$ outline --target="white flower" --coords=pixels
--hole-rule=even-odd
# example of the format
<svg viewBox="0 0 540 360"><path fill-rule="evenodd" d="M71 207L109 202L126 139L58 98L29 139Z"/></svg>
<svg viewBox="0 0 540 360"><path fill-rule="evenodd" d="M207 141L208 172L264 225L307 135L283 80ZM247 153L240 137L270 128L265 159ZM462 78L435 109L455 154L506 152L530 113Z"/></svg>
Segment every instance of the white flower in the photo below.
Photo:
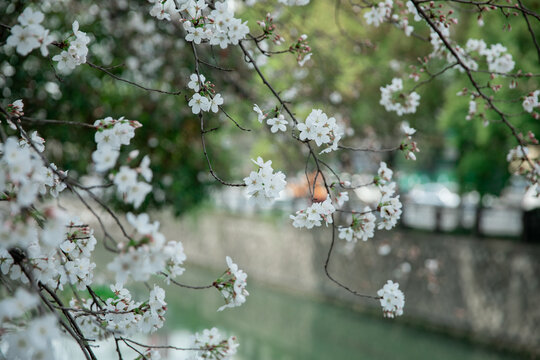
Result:
<svg viewBox="0 0 540 360"><path fill-rule="evenodd" d="M288 122L284 117L282 114L279 114L277 118L272 118L267 120L267 124L271 126L271 132L274 133L281 131L285 132L286 130L286 126Z"/></svg>
<svg viewBox="0 0 540 360"><path fill-rule="evenodd" d="M123 193L127 192L129 189L137 183L137 175L136 171L126 166L121 166L119 172L115 176L113 181L117 188L118 192Z"/></svg>
<svg viewBox="0 0 540 360"><path fill-rule="evenodd" d="M354 231L352 227L348 227L344 228L343 227L339 227L338 229L339 233L339 238L342 239L347 240L345 241L351 242L353 241Z"/></svg>
<svg viewBox="0 0 540 360"><path fill-rule="evenodd" d="M507 48L500 44L495 44L488 48L484 48L479 51L480 55L486 56L486 60L488 64L489 71L494 72L505 73L509 72L514 69L515 63L512 58L511 54L506 53Z"/></svg>
<svg viewBox="0 0 540 360"><path fill-rule="evenodd" d="M197 75L198 74L193 73L195 74L190 75L190 80L188 83L188 87L196 92L199 92L200 88L200 84L204 84L206 80L204 75L201 74L199 78Z"/></svg>
<svg viewBox="0 0 540 360"><path fill-rule="evenodd" d="M246 289L247 284L246 280L248 275L243 271L239 269L229 256L227 256L226 260L228 268L223 277L216 282L216 287L224 298L226 303L217 310L221 311L227 308L237 307L242 305L246 300L249 293Z"/></svg>
<svg viewBox="0 0 540 360"><path fill-rule="evenodd" d="M372 25L377 27L388 18L390 17L392 10L393 3L392 0L384 0L386 1L379 2L376 6L372 6L370 10L364 14L364 18L365 18L368 25Z"/></svg>
<svg viewBox="0 0 540 360"><path fill-rule="evenodd" d="M176 12L177 12L176 7L174 0L168 0L164 1L157 1L154 5L150 11L150 15L157 18L159 20L164 20L171 21L171 16L175 16Z"/></svg>
<svg viewBox="0 0 540 360"><path fill-rule="evenodd" d="M13 111L21 113L23 113L24 105L22 99L18 99L11 104L13 108Z"/></svg>
<svg viewBox="0 0 540 360"><path fill-rule="evenodd" d="M38 11L34 11L31 7L28 7L19 15L18 19L19 23L24 26L35 25L40 24L44 19L44 15L42 12Z"/></svg>
<svg viewBox="0 0 540 360"><path fill-rule="evenodd" d="M150 159L148 155L145 155L141 161L139 168L137 170L144 179L148 182L152 181L153 173L149 166L150 164Z"/></svg>
<svg viewBox="0 0 540 360"><path fill-rule="evenodd" d="M138 208L142 203L148 194L152 190L152 186L144 182L138 182L133 185L127 189L126 202L128 203L132 203L135 208Z"/></svg>
<svg viewBox="0 0 540 360"><path fill-rule="evenodd" d="M370 207L365 207L363 211L365 213L357 217L354 218L352 228L354 232L354 243L358 240L366 241L374 236L375 226L376 217L372 213Z"/></svg>
<svg viewBox="0 0 540 360"><path fill-rule="evenodd" d="M16 51L23 56L27 55L34 49L40 47L40 44L37 37L35 35L35 30L32 26L22 27L20 25L16 25L11 28L11 35L6 39L6 44L11 47L16 47Z"/></svg>
<svg viewBox="0 0 540 360"><path fill-rule="evenodd" d="M129 211L126 216L129 223L136 229L138 233L142 235L151 234L157 232L159 228L159 222L150 223L148 214L142 213L138 215L135 215Z"/></svg>
<svg viewBox="0 0 540 360"><path fill-rule="evenodd" d="M302 67L304 66L306 62L310 60L312 56L312 53L309 53L305 55L298 61L299 66Z"/></svg>
<svg viewBox="0 0 540 360"><path fill-rule="evenodd" d="M96 171L100 172L104 172L114 167L119 155L119 151L111 149L104 148L95 150L92 154L92 159L94 163Z"/></svg>
<svg viewBox="0 0 540 360"><path fill-rule="evenodd" d="M470 39L468 39L468 40L465 47L467 52L471 52L475 51L480 53L481 54L485 53L487 46L484 40Z"/></svg>
<svg viewBox="0 0 540 360"><path fill-rule="evenodd" d="M86 33L79 30L79 24L77 20L72 23L73 34L76 36L75 40L70 41L69 46L67 50L63 50L60 54L54 56L53 61L58 61L58 70L68 73L72 70L77 66L86 63L86 57L88 53L88 48L87 46L90 40Z"/></svg>
<svg viewBox="0 0 540 360"><path fill-rule="evenodd" d="M341 192L337 195L336 200L337 204L340 208L341 207L343 206L345 202L349 201L349 197L348 192Z"/></svg>
<svg viewBox="0 0 540 360"><path fill-rule="evenodd" d="M393 171L389 168L388 168L386 163L384 162L380 162L380 166L378 170L378 176L382 181L380 182L384 184L387 182L391 181L393 175Z"/></svg>
<svg viewBox="0 0 540 360"><path fill-rule="evenodd" d="M206 38L207 36L206 31L205 33L204 28L198 27L190 27L186 29L189 33L185 36L185 40L189 42L193 42L196 44L200 44L202 40Z"/></svg>
<svg viewBox="0 0 540 360"><path fill-rule="evenodd" d="M419 104L420 96L415 91L408 94L402 93L403 87L402 79L394 78L391 84L380 88L381 96L380 104L384 106L387 111L395 111L399 115L415 113Z"/></svg>
<svg viewBox="0 0 540 360"><path fill-rule="evenodd" d="M422 20L422 18L418 12L412 1L408 0L406 4L408 12L414 15L414 20L417 22Z"/></svg>
<svg viewBox="0 0 540 360"><path fill-rule="evenodd" d="M382 307L384 316L386 317L393 318L396 316L400 316L403 314L403 310L405 301L403 292L399 288L399 283L394 283L389 279L386 284L376 293L380 298L380 303Z"/></svg>
<svg viewBox="0 0 540 360"><path fill-rule="evenodd" d="M246 192L249 196L258 200L264 204L268 204L274 201L278 196L279 198L281 192L286 186L285 174L279 171L275 174L270 161L265 162L262 158L258 156L257 160L251 160L259 167L258 171L252 171L248 177L244 178L244 182L247 188Z"/></svg>
<svg viewBox="0 0 540 360"><path fill-rule="evenodd" d="M57 61L58 62L57 66L60 71L68 72L68 71L73 69L76 67L76 63L72 56L71 57L67 51L62 51L60 54L56 55L52 58L53 61Z"/></svg>
<svg viewBox="0 0 540 360"><path fill-rule="evenodd" d="M50 31L48 29L44 29L44 30L38 38L38 40L40 43L40 49L41 55L45 57L48 56L49 52L47 46L51 44L54 40L54 36L50 35Z"/></svg>
<svg viewBox="0 0 540 360"><path fill-rule="evenodd" d="M193 338L193 343L192 347L200 349L193 353L191 359L195 360L212 359L229 360L236 353L238 345L236 337L232 336L226 339L219 333L218 329L214 327L210 330L206 329L201 332L203 333L196 333Z"/></svg>
<svg viewBox="0 0 540 360"><path fill-rule="evenodd" d="M166 307L167 303L165 301L165 292L163 289L156 285L154 285L154 289L150 292L150 295L148 303L150 307L153 312L157 312L161 309L165 307Z"/></svg>
<svg viewBox="0 0 540 360"><path fill-rule="evenodd" d="M337 150L339 141L343 135L343 131L334 117L329 117L319 109L313 109L304 122L300 122L297 124L297 128L300 132L299 136L301 140L314 140L317 146L328 145L330 146L321 152L328 152Z"/></svg>
<svg viewBox="0 0 540 360"><path fill-rule="evenodd" d="M381 217L381 221L378 225L378 229L384 229L389 230L393 228L397 223L402 213L402 205L399 199L399 195L393 198L388 195L384 195L379 204L380 213Z"/></svg>
<svg viewBox="0 0 540 360"><path fill-rule="evenodd" d="M409 137L410 137L416 133L416 129L410 127L408 122L405 121L401 123L401 130L403 133Z"/></svg>
<svg viewBox="0 0 540 360"><path fill-rule="evenodd" d="M191 108L193 114L198 114L202 111L207 111L210 107L210 103L206 97L202 96L198 93L195 93L191 99L188 104Z"/></svg>
<svg viewBox="0 0 540 360"><path fill-rule="evenodd" d="M221 95L219 93L215 95L214 96L210 101L210 108L212 112L217 113L219 109L219 106L223 104L224 101Z"/></svg>
<svg viewBox="0 0 540 360"><path fill-rule="evenodd" d="M257 104L254 104L253 108L253 112L254 110L257 114L258 118L258 120L261 124L263 120L266 119L266 116Z"/></svg>
<svg viewBox="0 0 540 360"><path fill-rule="evenodd" d="M534 108L539 106L538 97L540 93L540 90L536 90L530 95L526 97L525 98L522 104L523 108L526 112L531 113L534 109Z"/></svg>
<svg viewBox="0 0 540 360"><path fill-rule="evenodd" d="M290 215L290 217L293 221L293 226L298 228L302 228L304 227L308 229L315 227L321 226L323 220L327 225L333 223L332 215L335 211L335 208L332 203L330 196L328 195L324 202L318 203L314 203L306 209L297 211L295 215Z"/></svg>

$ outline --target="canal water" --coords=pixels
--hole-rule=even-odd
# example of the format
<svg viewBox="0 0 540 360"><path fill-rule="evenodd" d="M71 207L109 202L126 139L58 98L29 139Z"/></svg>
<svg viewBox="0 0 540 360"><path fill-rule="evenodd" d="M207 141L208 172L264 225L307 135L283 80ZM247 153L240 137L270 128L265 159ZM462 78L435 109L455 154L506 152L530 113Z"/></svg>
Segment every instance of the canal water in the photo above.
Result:
<svg viewBox="0 0 540 360"><path fill-rule="evenodd" d="M215 289L198 291L183 289L169 291L169 318L166 330L172 335L176 331L197 331L214 326L238 337L240 342L238 359L251 360L321 360L335 359L342 360L356 359L375 360L398 359L408 360L437 359L485 360L490 359L517 359L518 357L499 353L454 338L405 325L399 319L391 319L358 313L347 308L311 299L300 297L258 285L253 280L248 278L248 287L250 295L242 307L215 312L223 302ZM188 268L184 280L195 284L211 282L214 276L206 271ZM169 340L174 340L175 336L171 335Z"/></svg>
<svg viewBox="0 0 540 360"><path fill-rule="evenodd" d="M403 324L399 319L385 319L381 316L366 315L341 306L293 295L282 291L265 287L248 278L248 288L250 295L242 307L216 311L223 303L216 289L198 290L170 287L167 292L168 313L165 327L149 338L136 338L140 341L157 345L168 344L181 347L189 346L190 337L194 332L215 326L228 335L236 335L240 343L236 360L350 360L354 359L373 360L457 360L487 360L520 359L517 355L502 353L458 339ZM211 283L219 274L190 266L181 278L183 282L195 285ZM117 359L112 341L108 341L97 352L99 359ZM163 358L174 360L189 359L189 352L171 351L162 353ZM77 359L77 348L71 347L67 352L64 346L62 350L68 360ZM135 353L126 348L126 359L136 358ZM132 293L137 298L137 290Z"/></svg>

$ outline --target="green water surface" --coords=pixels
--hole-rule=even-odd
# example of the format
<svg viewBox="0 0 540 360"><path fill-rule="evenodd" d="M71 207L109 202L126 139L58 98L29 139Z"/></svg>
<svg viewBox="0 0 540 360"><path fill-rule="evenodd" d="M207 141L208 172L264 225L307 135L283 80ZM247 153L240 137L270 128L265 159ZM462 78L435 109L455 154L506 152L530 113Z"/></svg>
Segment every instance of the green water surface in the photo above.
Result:
<svg viewBox="0 0 540 360"><path fill-rule="evenodd" d="M360 313L344 307L306 298L299 297L258 285L253 279L248 279L248 289L251 294L246 302L242 307L216 312L222 301L216 289L205 290L169 289L166 300L169 304L168 318L164 332L180 330L197 331L215 326L229 335L234 334L239 338L240 345L237 359L250 360L326 360L330 359L347 360L351 359L382 360L390 359L417 360L427 359L454 360L518 359L518 356L500 352L441 334L403 324L399 319L386 319ZM194 284L211 283L216 274L203 270L189 267L188 271L181 277L184 282Z"/></svg>

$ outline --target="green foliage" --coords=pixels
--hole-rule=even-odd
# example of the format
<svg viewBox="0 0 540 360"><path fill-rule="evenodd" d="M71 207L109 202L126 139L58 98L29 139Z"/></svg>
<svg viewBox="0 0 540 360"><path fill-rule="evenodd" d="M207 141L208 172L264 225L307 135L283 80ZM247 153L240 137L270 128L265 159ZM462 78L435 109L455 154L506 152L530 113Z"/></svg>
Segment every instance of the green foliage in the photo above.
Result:
<svg viewBox="0 0 540 360"><path fill-rule="evenodd" d="M431 43L420 38L428 39L429 32L426 26L413 23L416 32L409 38L405 37L402 30L390 25L382 25L377 28L366 25L361 10L344 2L329 2L319 1L293 11L285 11L280 15L278 31L291 41L299 35L298 31L308 34L313 51L313 63L306 66L309 72L299 79L288 70L293 66L294 58L283 56L271 59L268 66L280 81L280 89L294 87L300 89L294 104L301 103L307 108L320 106L328 113L336 115L355 130L356 136L345 140L350 145L376 137L383 147L395 146L400 140L397 129L401 121L405 120L418 130L418 141L421 151L415 164L402 160L400 154L390 160L409 172L418 171L435 175L453 169L462 192L476 190L482 193L498 194L510 176L505 158L509 149L517 145L510 132L494 111L484 111L482 102L478 101L479 112L484 112L490 123L487 128L479 117L465 121L468 111L469 96L459 97L455 94L465 87L473 88L465 75L454 68L421 86L408 77L412 70L411 65L421 66L417 59L431 53ZM540 65L529 33L523 18L511 16L507 18L497 11L484 14L485 27L479 27L476 14L467 11L468 7L455 6L460 23L452 33L452 38L464 47L468 38L484 39L489 46L499 42L506 46L516 62L515 73L519 69L540 74ZM519 129L540 133L540 124L528 114L522 112L520 95L540 87L537 78L518 78L515 89L509 89L510 78L500 77L490 79L488 74L474 74L479 84L502 85L498 93L486 88L486 93L495 97L497 105L501 110L515 115L510 118L511 123ZM394 77L402 77L406 91L414 88L421 96L421 103L416 114L400 117L387 111L379 104L381 87L391 82ZM435 74L447 65L444 60L431 60L427 69ZM342 102L331 103L330 94L335 91L340 93ZM512 31L502 30L505 24L511 24ZM479 61L481 69L487 69L485 62ZM261 19L264 6L260 6L258 15ZM420 82L428 79L424 72ZM539 8L540 4L531 4L532 8Z"/></svg>

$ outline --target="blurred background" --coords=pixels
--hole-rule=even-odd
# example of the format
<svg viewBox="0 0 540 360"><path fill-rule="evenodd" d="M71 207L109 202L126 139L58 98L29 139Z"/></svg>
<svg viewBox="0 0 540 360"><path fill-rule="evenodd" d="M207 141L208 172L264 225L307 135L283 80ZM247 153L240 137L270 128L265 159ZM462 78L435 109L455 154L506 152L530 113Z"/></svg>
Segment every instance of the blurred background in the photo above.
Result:
<svg viewBox="0 0 540 360"><path fill-rule="evenodd" d="M141 208L160 220L166 236L183 241L188 259L184 283L209 284L225 269L225 255L230 255L248 274L250 297L243 307L215 313L221 302L216 291L195 292L171 287L168 292L169 318L166 327L148 341L184 346L193 332L216 326L240 338L239 359L503 359L534 358L540 356L540 204L521 178L513 177L505 156L514 143L507 129L489 116L467 122L468 98L456 96L468 83L461 73L451 71L416 90L422 97L417 113L403 118L387 112L379 104L380 90L395 77L403 78L406 90L416 85L408 76L418 57L430 53L431 45L388 25L375 28L364 25L361 10L345 1L314 1L306 7L275 7L275 2L262 2L250 7L239 1L233 3L237 16L248 21L253 34L260 33L256 24L271 8L279 33L287 40L281 48L266 44L272 50L286 48L305 32L313 51L312 60L299 67L293 54L256 58L259 66L301 119L316 107L332 115L348 130L342 144L359 147L390 148L400 144L399 126L404 119L419 132L414 136L421 150L415 162L404 159L403 154L340 151L324 159L355 185L370 182L381 160L393 168L405 210L397 230L376 232L375 238L352 246L339 242L330 267L337 279L365 293L374 293L388 278L398 281L406 296L405 317L392 320L383 319L378 304L349 296L324 277L323 265L331 236L328 231L299 231L293 228L287 216L309 204L304 170L306 153L285 134L271 134L251 110L254 102L267 111L277 105L238 51L200 46L199 54L206 62L235 71L218 71L210 67L200 69L224 97L227 112L252 132L242 132L221 114L209 119L208 127L220 126L207 137L210 158L219 177L239 181L253 169L250 158L272 159L274 168L286 172L289 186L273 208L260 208L249 202L242 191L218 185L208 173L201 147L199 125L183 97L144 92L89 67L81 67L68 77L54 72L48 60L34 53L24 58L7 49L0 53L0 94L5 104L22 97L27 116L92 123L106 116L133 118L143 123L129 147L150 155L155 187ZM151 19L146 1L0 1L0 23L13 24L15 17L30 3L48 13L44 24L61 38L69 34L70 25L76 18L91 37L89 61L123 78L166 91L184 90L195 65L179 25ZM453 6L461 21L452 37L463 45L468 38L483 38L487 44L503 43L516 61L516 69L540 74L538 61L522 18L501 16L497 11L484 14L484 27L462 5ZM48 125L36 128L47 141L48 156L60 167L89 184L106 181L93 172L89 155L95 146L93 134L83 129ZM504 85L496 95L498 99L513 98L540 87L537 78L520 79L513 89L505 78L494 78L490 83ZM349 193L351 210L375 202L378 194L375 188L365 187ZM518 128L540 134L540 123L528 114L517 115L511 121ZM521 103L500 103L505 112L520 113ZM119 211L133 211L106 193ZM8 31L0 28L0 42L4 44ZM109 254L102 253L96 261L106 264ZM184 359L186 354L169 353L170 359ZM531 10L540 11L540 2L530 2ZM417 34L427 36L426 30L415 24ZM531 148L532 158L539 157L540 148ZM435 62L431 65L433 72L445 65ZM513 31L500 30L509 23Z"/></svg>

